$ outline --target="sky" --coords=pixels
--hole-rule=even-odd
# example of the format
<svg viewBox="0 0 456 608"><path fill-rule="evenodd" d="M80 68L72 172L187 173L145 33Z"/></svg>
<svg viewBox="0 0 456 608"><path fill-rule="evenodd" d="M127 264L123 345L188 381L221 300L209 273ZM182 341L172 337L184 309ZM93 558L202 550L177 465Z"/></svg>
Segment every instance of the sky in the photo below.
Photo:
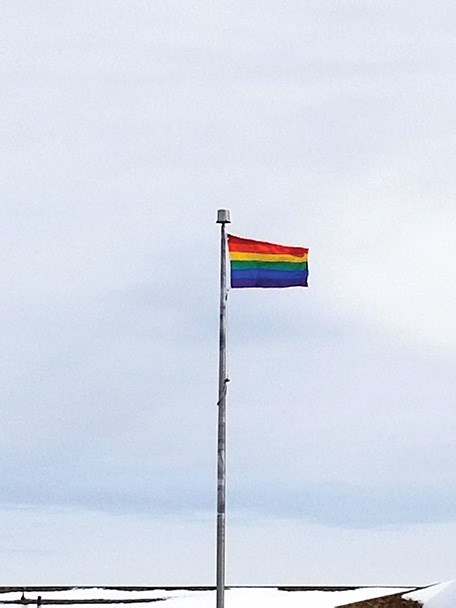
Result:
<svg viewBox="0 0 456 608"><path fill-rule="evenodd" d="M227 584L349 584L421 585L456 577L455 429L456 297L455 193L456 6L449 0L285 0L216 2L205 0L4 0L0 4L1 135L0 280L1 381L0 584L94 584L192 585L214 584L219 257L218 209L230 208L234 235L309 248L309 289L230 290L228 303Z"/></svg>

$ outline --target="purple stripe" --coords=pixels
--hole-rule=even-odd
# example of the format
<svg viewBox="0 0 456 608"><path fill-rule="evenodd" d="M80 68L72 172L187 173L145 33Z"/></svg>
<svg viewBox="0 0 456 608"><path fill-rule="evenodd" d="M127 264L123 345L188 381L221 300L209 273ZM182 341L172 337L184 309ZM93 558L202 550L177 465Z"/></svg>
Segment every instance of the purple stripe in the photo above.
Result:
<svg viewBox="0 0 456 608"><path fill-rule="evenodd" d="M296 286L307 286L308 270L295 271L273 270L262 268L254 268L250 269L231 269L231 288L258 287L279 287L277 288Z"/></svg>

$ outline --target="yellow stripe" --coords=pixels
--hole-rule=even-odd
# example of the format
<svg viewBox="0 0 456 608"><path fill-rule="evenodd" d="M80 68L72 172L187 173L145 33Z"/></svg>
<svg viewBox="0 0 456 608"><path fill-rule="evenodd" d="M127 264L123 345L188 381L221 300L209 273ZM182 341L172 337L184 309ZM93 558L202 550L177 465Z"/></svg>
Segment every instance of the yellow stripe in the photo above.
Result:
<svg viewBox="0 0 456 608"><path fill-rule="evenodd" d="M300 256L296 256L288 254L263 254L244 252L238 252L234 251L230 253L230 259L234 261L249 261L251 260L271 262L303 262L307 260L307 254Z"/></svg>

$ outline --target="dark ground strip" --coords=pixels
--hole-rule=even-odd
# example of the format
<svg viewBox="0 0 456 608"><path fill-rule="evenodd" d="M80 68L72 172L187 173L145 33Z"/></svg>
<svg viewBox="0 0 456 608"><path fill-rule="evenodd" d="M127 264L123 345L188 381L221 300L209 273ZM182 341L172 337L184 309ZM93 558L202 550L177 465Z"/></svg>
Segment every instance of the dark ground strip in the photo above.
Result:
<svg viewBox="0 0 456 608"><path fill-rule="evenodd" d="M339 608L422 608L422 603L403 598L401 593L392 595L357 602L348 604L338 607Z"/></svg>

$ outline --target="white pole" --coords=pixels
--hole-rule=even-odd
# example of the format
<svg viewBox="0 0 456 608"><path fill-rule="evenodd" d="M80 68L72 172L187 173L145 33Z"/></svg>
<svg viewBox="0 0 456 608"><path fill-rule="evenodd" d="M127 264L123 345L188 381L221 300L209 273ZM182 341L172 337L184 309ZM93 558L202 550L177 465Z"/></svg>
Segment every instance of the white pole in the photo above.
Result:
<svg viewBox="0 0 456 608"><path fill-rule="evenodd" d="M217 544L216 567L216 608L224 608L225 576L225 526L226 504L226 395L228 379L226 369L226 311L227 295L226 278L227 250L225 225L230 222L230 211L222 209L217 211L217 221L221 226L220 290L219 346L219 375L218 398L218 448L217 471Z"/></svg>

